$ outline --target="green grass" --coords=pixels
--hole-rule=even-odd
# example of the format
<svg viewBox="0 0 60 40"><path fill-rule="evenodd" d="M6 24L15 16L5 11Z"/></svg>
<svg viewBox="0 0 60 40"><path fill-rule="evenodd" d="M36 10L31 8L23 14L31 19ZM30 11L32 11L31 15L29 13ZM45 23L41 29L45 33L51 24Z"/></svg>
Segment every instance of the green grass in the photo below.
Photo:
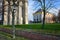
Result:
<svg viewBox="0 0 60 40"><path fill-rule="evenodd" d="M0 35L4 37L5 39L9 40L13 40L12 35L4 32L0 31ZM28 39L23 37L17 36L16 37L14 40L30 40Z"/></svg>
<svg viewBox="0 0 60 40"><path fill-rule="evenodd" d="M12 40L12 37L11 39L12 35L4 32L0 31L0 35L7 39L8 40Z"/></svg>
<svg viewBox="0 0 60 40"><path fill-rule="evenodd" d="M22 24L22 25L15 25L16 28L16 30L26 30L26 31L33 31L33 32L38 32L42 34L60 35L60 24L54 23L54 24L45 24L44 29L42 29L42 24ZM8 29L12 29L13 28L12 25L0 25L0 28L8 28ZM24 40L25 38L22 37L16 37L16 40L19 40L19 38L20 38L20 40ZM27 38L26 40L28 40ZM22 39L21 39L22 38Z"/></svg>
<svg viewBox="0 0 60 40"><path fill-rule="evenodd" d="M21 25L15 25L16 28L20 28L29 29L42 29L42 24L23 24ZM45 24L44 29L49 30L60 30L60 24L55 24L57 23L53 24ZM0 27L11 27L12 29L12 25L0 25Z"/></svg>
<svg viewBox="0 0 60 40"><path fill-rule="evenodd" d="M34 32L43 34L54 35L60 35L60 30L51 30L39 29L41 30L37 29L31 29L27 31L31 31L32 30Z"/></svg>
<svg viewBox="0 0 60 40"><path fill-rule="evenodd" d="M45 24L44 29L42 29L42 24L25 24L19 25L15 25L17 31L18 30L22 30L31 31L32 30L34 32L39 32L43 34L55 34L53 35L57 34L55 35L60 35L60 24L58 23L59 24L55 23L54 23L52 24ZM6 28L11 29L13 28L12 25L0 25L0 29L2 26L2 28Z"/></svg>

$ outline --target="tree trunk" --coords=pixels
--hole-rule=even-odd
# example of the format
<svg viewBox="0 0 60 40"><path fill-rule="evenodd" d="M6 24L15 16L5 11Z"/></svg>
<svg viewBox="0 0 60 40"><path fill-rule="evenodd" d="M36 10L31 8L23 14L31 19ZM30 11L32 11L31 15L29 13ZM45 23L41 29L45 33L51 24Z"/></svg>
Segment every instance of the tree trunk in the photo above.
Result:
<svg viewBox="0 0 60 40"><path fill-rule="evenodd" d="M45 24L45 0L43 0L44 4L43 13L44 13L43 15L43 19L42 30L44 28Z"/></svg>

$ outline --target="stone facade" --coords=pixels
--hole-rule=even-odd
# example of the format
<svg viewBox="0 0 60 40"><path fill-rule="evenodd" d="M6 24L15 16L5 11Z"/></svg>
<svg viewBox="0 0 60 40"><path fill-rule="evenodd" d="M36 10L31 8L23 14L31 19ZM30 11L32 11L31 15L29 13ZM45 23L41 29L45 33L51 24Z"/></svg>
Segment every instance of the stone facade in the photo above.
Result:
<svg viewBox="0 0 60 40"><path fill-rule="evenodd" d="M14 12L15 17L14 21L15 25L20 24L28 24L28 0L18 0L15 2L19 3L17 4L18 6L16 7L15 14ZM12 12L13 9L13 5L12 7L13 2L11 1L10 0L10 5L8 1L4 0L4 19L3 24L6 25L8 25L6 24L12 25L12 14L13 10Z"/></svg>

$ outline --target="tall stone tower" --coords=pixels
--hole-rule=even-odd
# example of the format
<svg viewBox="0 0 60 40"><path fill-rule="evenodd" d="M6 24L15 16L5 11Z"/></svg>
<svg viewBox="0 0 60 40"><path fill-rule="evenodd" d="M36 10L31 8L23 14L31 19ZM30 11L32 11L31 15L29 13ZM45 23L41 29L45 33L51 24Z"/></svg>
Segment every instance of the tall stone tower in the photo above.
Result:
<svg viewBox="0 0 60 40"><path fill-rule="evenodd" d="M14 21L15 25L20 24L28 24L28 0L17 0L17 4L18 4L15 14L14 12L15 17ZM10 1L4 0L4 19L3 24L6 25L11 25L12 23L12 9L13 5L12 7L13 1L11 0Z"/></svg>

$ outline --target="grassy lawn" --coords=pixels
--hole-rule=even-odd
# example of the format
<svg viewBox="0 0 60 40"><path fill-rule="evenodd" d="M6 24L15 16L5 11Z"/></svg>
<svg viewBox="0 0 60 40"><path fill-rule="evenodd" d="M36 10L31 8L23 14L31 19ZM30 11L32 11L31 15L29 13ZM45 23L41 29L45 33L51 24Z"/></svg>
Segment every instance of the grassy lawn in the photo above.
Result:
<svg viewBox="0 0 60 40"><path fill-rule="evenodd" d="M3 36L1 37L6 39L4 40L13 40L12 35L4 32L0 31L0 36ZM28 39L23 37L17 36L16 37L14 40L30 40Z"/></svg>
<svg viewBox="0 0 60 40"><path fill-rule="evenodd" d="M17 30L21 30L31 32L29 31L33 32L31 31L43 34L49 34L56 35L60 35L60 24L55 23L53 24L45 24L44 29L40 29L42 28L42 24L25 24L19 25L15 25L16 29ZM4 28L2 27L12 29L12 25L0 25L0 27L1 27Z"/></svg>
<svg viewBox="0 0 60 40"><path fill-rule="evenodd" d="M41 29L42 28L42 24L24 24L20 25L15 25L16 28L20 28L29 29ZM45 24L44 29L49 30L49 29L52 30L60 30L60 24ZM9 27L10 28L11 27L12 29L12 25L0 25L0 27Z"/></svg>

